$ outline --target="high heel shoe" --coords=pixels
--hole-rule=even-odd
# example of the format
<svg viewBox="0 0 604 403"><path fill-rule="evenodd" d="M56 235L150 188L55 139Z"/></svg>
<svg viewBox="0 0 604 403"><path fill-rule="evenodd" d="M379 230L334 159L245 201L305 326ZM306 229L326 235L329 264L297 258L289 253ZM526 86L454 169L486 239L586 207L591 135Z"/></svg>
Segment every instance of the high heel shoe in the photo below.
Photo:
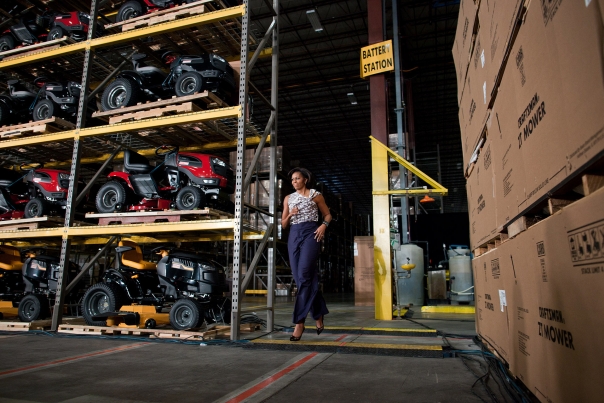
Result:
<svg viewBox="0 0 604 403"><path fill-rule="evenodd" d="M316 327L317 336L318 335L319 335L323 332L324 328L324 323L323 326L320 327ZM321 320L323 323L324 318L322 315Z"/></svg>
<svg viewBox="0 0 604 403"><path fill-rule="evenodd" d="M300 341L301 338L303 333L304 333L305 328L303 325L302 332L299 337L293 336L295 335L290 336L290 341L295 342Z"/></svg>

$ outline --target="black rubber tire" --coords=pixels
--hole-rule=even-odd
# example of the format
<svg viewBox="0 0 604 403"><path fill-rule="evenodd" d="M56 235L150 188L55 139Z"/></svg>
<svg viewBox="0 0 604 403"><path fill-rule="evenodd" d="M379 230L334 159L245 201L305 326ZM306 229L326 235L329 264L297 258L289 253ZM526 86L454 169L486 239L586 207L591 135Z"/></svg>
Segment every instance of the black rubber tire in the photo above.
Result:
<svg viewBox="0 0 604 403"><path fill-rule="evenodd" d="M33 112L33 120L38 121L48 119L54 116L55 112L55 106L54 102L48 99L43 99L38 101L35 106Z"/></svg>
<svg viewBox="0 0 604 403"><path fill-rule="evenodd" d="M42 199L38 198L34 198L27 203L25 207L24 214L25 218L42 217L48 213L48 204Z"/></svg>
<svg viewBox="0 0 604 403"><path fill-rule="evenodd" d="M176 80L175 87L175 94L179 97L190 95L201 92L203 89L203 78L200 73L194 71L190 71L183 74Z"/></svg>
<svg viewBox="0 0 604 403"><path fill-rule="evenodd" d="M145 328L148 329L155 329L157 325L156 321L154 319L150 318L145 321Z"/></svg>
<svg viewBox="0 0 604 403"><path fill-rule="evenodd" d="M176 200L176 206L178 210L193 210L197 208L202 207L205 203L205 194L198 188L194 186L185 186L177 193Z"/></svg>
<svg viewBox="0 0 604 403"><path fill-rule="evenodd" d="M11 50L15 48L15 42L14 38L10 35L5 35L1 37L0 38L0 52L2 51L6 51Z"/></svg>
<svg viewBox="0 0 604 403"><path fill-rule="evenodd" d="M0 126L3 126L9 124L11 120L10 109L7 105L2 102L0 102Z"/></svg>
<svg viewBox="0 0 604 403"><path fill-rule="evenodd" d="M123 290L116 283L98 283L88 289L84 295L81 308L82 314L87 324L93 326L106 326L106 321L93 321L93 316L108 312L115 312L119 310L126 300Z"/></svg>
<svg viewBox="0 0 604 403"><path fill-rule="evenodd" d="M127 201L127 192L125 187L121 182L115 181L111 181L104 184L99 190L96 197L95 202L98 213L111 213L117 211L122 211L125 209Z"/></svg>
<svg viewBox="0 0 604 403"><path fill-rule="evenodd" d="M19 319L23 322L31 322L37 320L46 318L49 314L48 300L45 296L33 294L30 294L21 299L19 303L18 312Z"/></svg>
<svg viewBox="0 0 604 403"><path fill-rule="evenodd" d="M104 111L112 110L134 105L141 99L141 92L139 86L133 80L123 77L115 80L104 89L101 100L102 107Z"/></svg>
<svg viewBox="0 0 604 403"><path fill-rule="evenodd" d="M179 299L172 307L169 314L170 322L172 327L177 330L183 330L197 328L203 324L205 313L199 302L193 299L186 298L184 299Z"/></svg>
<svg viewBox="0 0 604 403"><path fill-rule="evenodd" d="M117 14L116 18L116 22L120 22L137 17L143 14L143 6L137 1L128 1L121 6Z"/></svg>
<svg viewBox="0 0 604 403"><path fill-rule="evenodd" d="M46 40L49 41L62 38L66 35L65 31L62 27L58 26L54 26L49 32Z"/></svg>

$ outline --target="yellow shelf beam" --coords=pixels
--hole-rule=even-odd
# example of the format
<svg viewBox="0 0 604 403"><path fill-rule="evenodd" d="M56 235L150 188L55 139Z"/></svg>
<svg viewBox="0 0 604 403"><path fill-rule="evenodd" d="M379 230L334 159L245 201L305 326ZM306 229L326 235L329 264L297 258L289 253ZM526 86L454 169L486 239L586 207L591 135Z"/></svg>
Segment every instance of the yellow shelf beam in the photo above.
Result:
<svg viewBox="0 0 604 403"><path fill-rule="evenodd" d="M69 237L80 236L97 236L101 234L109 236L112 235L152 234L171 232L208 231L228 231L234 229L234 221L231 219L223 219L221 220L187 221L181 222L153 223L129 224L124 225L90 226L72 227L68 229L67 233Z"/></svg>
<svg viewBox="0 0 604 403"><path fill-rule="evenodd" d="M215 11L141 28L128 31L116 34L105 36L88 41L81 42L50 50L42 50L9 60L0 62L0 69L17 66L75 53L90 49L110 46L140 38L202 25L240 17L245 14L245 7L242 5L221 10Z"/></svg>
<svg viewBox="0 0 604 403"><path fill-rule="evenodd" d="M215 109L170 116L163 116L161 117L94 127L77 130L72 130L35 136L6 140L0 142L0 149L39 144L69 140L86 137L106 135L124 132L142 130L168 126L188 124L204 121L232 118L239 118L241 111L240 105L239 106Z"/></svg>

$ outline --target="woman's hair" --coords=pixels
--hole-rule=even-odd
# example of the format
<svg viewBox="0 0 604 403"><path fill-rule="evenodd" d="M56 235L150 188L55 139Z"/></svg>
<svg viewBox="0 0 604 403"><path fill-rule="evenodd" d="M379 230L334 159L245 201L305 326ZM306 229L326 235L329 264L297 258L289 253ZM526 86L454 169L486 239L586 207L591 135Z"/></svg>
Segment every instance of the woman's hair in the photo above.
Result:
<svg viewBox="0 0 604 403"><path fill-rule="evenodd" d="M312 176L311 172L307 169L299 167L295 167L289 171L288 176L289 177L291 178L294 173L299 172L306 180L307 178L307 185L309 185L310 184L312 180Z"/></svg>

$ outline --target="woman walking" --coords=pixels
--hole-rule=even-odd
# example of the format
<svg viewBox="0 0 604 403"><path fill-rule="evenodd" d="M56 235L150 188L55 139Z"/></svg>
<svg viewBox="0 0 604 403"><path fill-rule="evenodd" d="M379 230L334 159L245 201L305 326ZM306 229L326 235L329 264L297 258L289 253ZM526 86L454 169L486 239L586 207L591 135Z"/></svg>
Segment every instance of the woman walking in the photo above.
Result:
<svg viewBox="0 0 604 403"><path fill-rule="evenodd" d="M329 313L322 295L319 289L319 276L317 263L321 242L332 218L323 196L317 190L308 188L311 177L311 173L307 169L301 168L294 168L289 173L295 192L285 197L282 218L282 229L287 228L291 223L291 228L288 241L288 249L292 273L298 289L293 315L294 331L289 341L299 341L305 328L304 323L309 311L315 321L317 334L321 333L324 328L323 320L325 314ZM323 219L322 223L318 224L318 214L320 210Z"/></svg>

